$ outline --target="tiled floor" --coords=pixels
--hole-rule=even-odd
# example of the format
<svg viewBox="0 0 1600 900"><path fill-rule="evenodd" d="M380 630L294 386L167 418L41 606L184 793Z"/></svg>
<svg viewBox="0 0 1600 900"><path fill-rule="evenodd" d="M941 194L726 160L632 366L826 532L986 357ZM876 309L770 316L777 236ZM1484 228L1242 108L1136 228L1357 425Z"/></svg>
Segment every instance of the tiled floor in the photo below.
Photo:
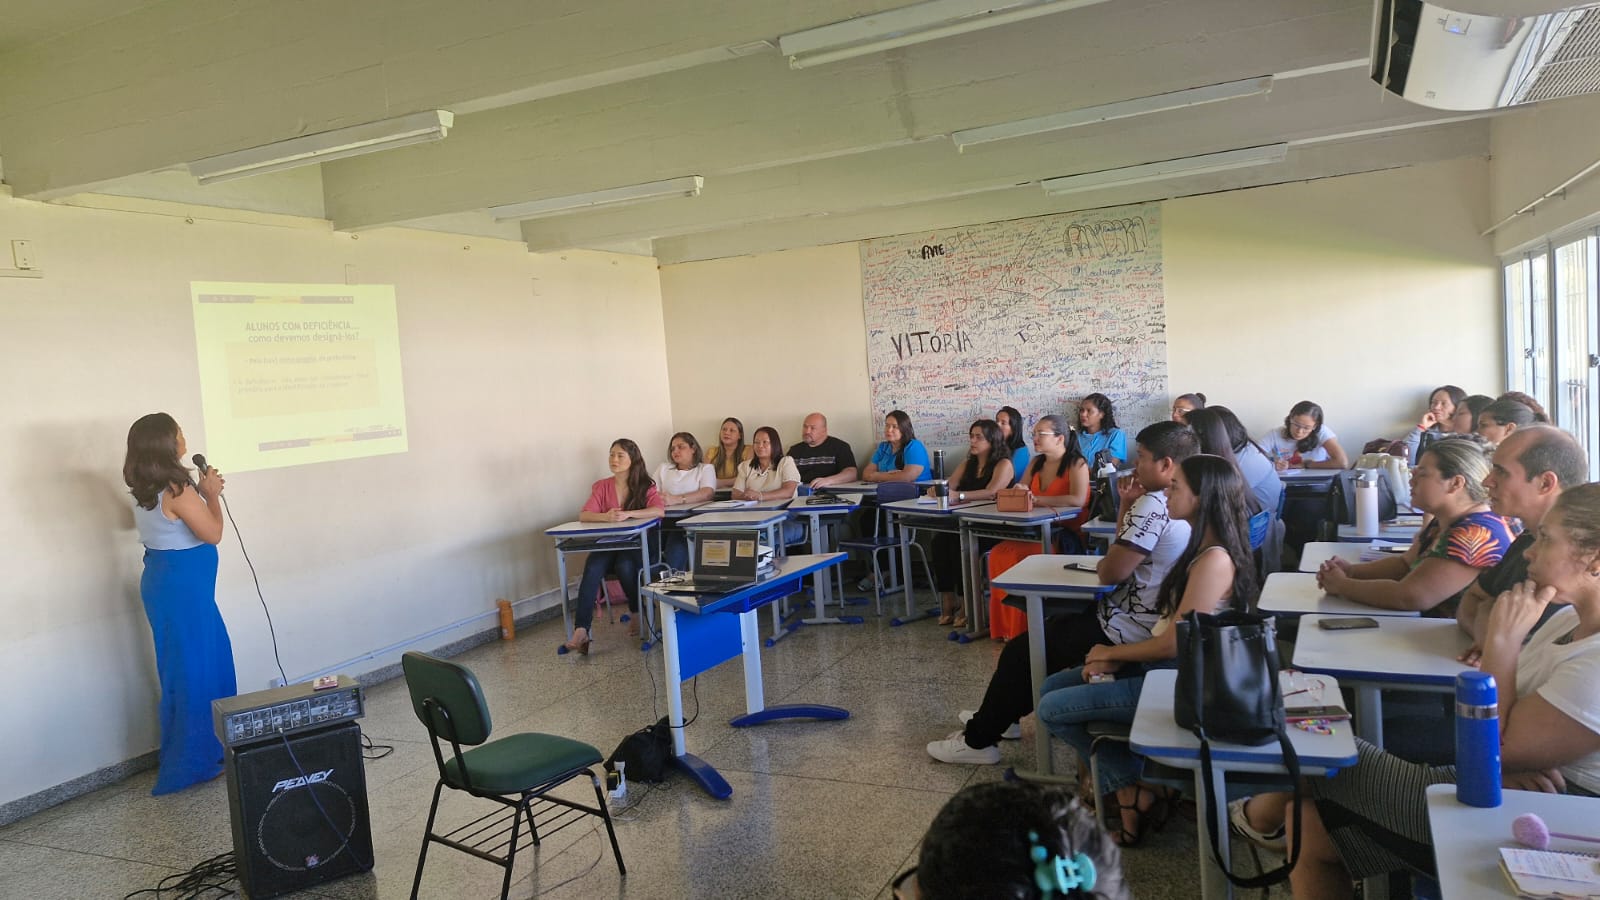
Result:
<svg viewBox="0 0 1600 900"><path fill-rule="evenodd" d="M950 766L931 761L922 745L956 728L955 713L978 702L1000 645L988 642L957 646L930 619L896 628L868 611L866 625L806 627L763 654L768 702L831 702L852 711L846 721L782 723L735 730L726 721L743 710L742 675L736 662L700 676L697 692L701 714L687 732L688 746L721 771L735 791L730 801L711 800L679 775L655 790L632 785L634 806L620 814L617 829L629 875L619 878L602 831L582 824L564 830L519 860L511 896L674 898L686 897L887 898L889 880L912 862L920 835L938 808L956 791L975 780L1001 778L1003 767ZM152 771L0 829L0 898L117 898L232 847L223 779L160 799L149 796ZM561 624L553 620L525 630L511 643L495 641L461 656L485 685L498 734L539 729L585 740L608 754L623 737L665 713L660 651L642 654L622 637L623 626L600 624L591 656L556 656ZM375 741L396 747L394 754L366 764L376 861L374 872L318 886L301 897L406 898L436 770L421 727L412 715L401 680L372 688L363 730ZM1139 898L1197 897L1194 823L1176 820L1123 859ZM437 898L498 897L501 872L494 866L435 846L430 855L421 896ZM1005 764L1028 764L1034 749L1031 717L1021 740L1004 744ZM562 789L580 797L589 787L581 780ZM1070 772L1071 753L1061 748L1057 760ZM452 798L440 816L465 808Z"/></svg>

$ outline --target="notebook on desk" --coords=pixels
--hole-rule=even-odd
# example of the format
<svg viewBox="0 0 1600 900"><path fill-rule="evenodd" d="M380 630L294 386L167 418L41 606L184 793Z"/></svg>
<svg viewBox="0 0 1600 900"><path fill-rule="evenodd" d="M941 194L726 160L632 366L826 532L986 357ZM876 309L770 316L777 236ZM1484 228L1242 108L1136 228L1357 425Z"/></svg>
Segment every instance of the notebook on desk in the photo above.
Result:
<svg viewBox="0 0 1600 900"><path fill-rule="evenodd" d="M759 543L760 532L755 530L705 532L697 536L689 577L658 583L657 589L665 593L679 594L722 595L759 581L762 550Z"/></svg>

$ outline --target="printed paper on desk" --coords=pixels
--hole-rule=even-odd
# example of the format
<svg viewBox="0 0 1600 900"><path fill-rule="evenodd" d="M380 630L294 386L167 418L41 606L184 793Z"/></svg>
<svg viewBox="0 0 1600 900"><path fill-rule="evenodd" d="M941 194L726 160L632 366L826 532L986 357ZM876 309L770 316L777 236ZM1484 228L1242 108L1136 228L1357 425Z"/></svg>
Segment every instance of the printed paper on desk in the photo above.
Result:
<svg viewBox="0 0 1600 900"><path fill-rule="evenodd" d="M701 564L708 567L726 567L730 565L731 559L730 554L732 541L728 539L700 538L702 546L700 557Z"/></svg>
<svg viewBox="0 0 1600 900"><path fill-rule="evenodd" d="M1520 897L1549 898L1600 898L1600 862L1593 857L1581 854L1531 850L1512 848L1500 848L1501 869Z"/></svg>

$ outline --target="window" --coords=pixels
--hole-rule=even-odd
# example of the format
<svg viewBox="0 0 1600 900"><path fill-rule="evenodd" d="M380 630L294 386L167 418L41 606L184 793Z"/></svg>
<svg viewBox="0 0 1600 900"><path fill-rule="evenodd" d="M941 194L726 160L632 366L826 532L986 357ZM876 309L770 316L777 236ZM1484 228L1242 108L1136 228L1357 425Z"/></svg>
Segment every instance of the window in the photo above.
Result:
<svg viewBox="0 0 1600 900"><path fill-rule="evenodd" d="M1596 452L1600 447L1600 380L1600 316L1595 313L1600 297L1596 279L1600 274L1600 230L1591 230L1580 235L1567 235L1503 262L1506 322L1508 388L1530 394L1548 410L1556 424L1574 434L1590 453L1590 479L1600 481L1600 467Z"/></svg>

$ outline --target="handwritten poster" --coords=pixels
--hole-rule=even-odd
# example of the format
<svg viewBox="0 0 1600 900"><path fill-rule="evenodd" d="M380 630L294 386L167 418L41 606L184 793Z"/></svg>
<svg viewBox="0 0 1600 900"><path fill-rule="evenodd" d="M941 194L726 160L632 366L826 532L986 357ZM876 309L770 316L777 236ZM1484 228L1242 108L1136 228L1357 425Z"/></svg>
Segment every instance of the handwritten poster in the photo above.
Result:
<svg viewBox="0 0 1600 900"><path fill-rule="evenodd" d="M1159 204L1143 204L874 239L861 243L870 394L877 422L891 409L904 409L912 418L916 433L930 448L965 453L967 429L975 419L989 417L1002 405L1014 405L1032 423L1045 413L1072 414L1080 397L1098 390L1113 399L1118 423L1132 434L1145 425L1168 417L1169 405Z"/></svg>

